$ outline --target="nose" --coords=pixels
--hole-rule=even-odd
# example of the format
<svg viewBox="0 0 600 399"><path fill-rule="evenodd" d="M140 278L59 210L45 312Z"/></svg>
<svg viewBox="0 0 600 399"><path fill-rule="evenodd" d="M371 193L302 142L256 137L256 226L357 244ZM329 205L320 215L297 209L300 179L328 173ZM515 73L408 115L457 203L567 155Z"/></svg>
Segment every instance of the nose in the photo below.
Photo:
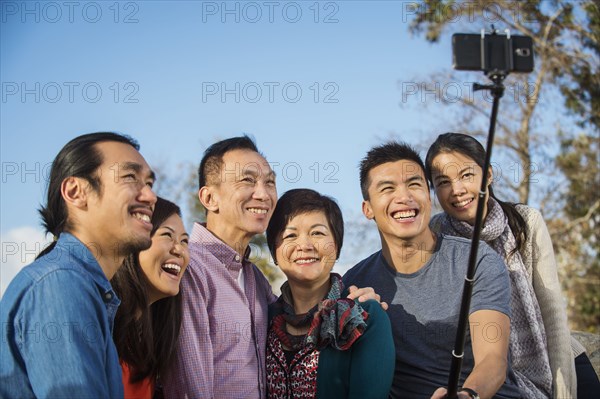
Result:
<svg viewBox="0 0 600 399"><path fill-rule="evenodd" d="M407 189L403 187L399 187L396 192L395 201L397 203L405 204L410 203L414 200L413 199L411 192Z"/></svg>
<svg viewBox="0 0 600 399"><path fill-rule="evenodd" d="M269 192L265 182L260 181L256 184L255 189L253 193L253 198L263 201L267 201L270 197L269 196Z"/></svg>
<svg viewBox="0 0 600 399"><path fill-rule="evenodd" d="M171 253L176 256L179 257L183 257L184 253L184 249L181 243L175 242L174 242L171 249Z"/></svg>
<svg viewBox="0 0 600 399"><path fill-rule="evenodd" d="M138 199L142 202L148 203L153 208L157 201L157 196L149 185L144 185L140 192Z"/></svg>
<svg viewBox="0 0 600 399"><path fill-rule="evenodd" d="M306 251L310 251L314 250L315 247L312 239L308 236L303 236L305 237L300 238L297 243L297 247L299 250Z"/></svg>
<svg viewBox="0 0 600 399"><path fill-rule="evenodd" d="M465 187L461 179L457 179L451 182L452 195L459 196L465 193L466 191Z"/></svg>

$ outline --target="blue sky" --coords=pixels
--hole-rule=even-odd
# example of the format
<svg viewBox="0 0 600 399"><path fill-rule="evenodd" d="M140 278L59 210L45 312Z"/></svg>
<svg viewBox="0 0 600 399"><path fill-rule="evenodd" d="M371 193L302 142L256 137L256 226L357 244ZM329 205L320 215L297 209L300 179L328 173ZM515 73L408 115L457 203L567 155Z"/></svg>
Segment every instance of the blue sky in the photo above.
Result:
<svg viewBox="0 0 600 399"><path fill-rule="evenodd" d="M188 179L188 170L177 166L183 163L197 164L205 148L216 140L244 133L253 136L277 173L279 194L293 187L311 187L338 199L347 220L360 216L360 195L357 164L368 149L394 134L413 144L422 139L435 116L414 107L401 107L403 84L430 71L451 68L451 51L448 39L432 46L421 37L411 38L408 32L409 12L402 1L285 2L188 1L90 2L1 1L0 75L2 86L0 117L2 176L0 211L2 240L2 291L18 267L32 260L38 246L44 241L36 208L43 203L50 163L64 143L82 133L107 130L129 134L140 142L142 154L153 167L167 171L175 179ZM348 263L376 248L369 247L345 257ZM169 194L158 183L158 190L169 199Z"/></svg>

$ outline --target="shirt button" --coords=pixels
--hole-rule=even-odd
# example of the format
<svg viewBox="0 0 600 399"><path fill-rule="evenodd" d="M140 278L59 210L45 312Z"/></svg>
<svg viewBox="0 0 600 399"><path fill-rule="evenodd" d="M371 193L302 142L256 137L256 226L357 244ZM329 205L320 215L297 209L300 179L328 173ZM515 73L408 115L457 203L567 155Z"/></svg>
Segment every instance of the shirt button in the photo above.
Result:
<svg viewBox="0 0 600 399"><path fill-rule="evenodd" d="M241 256L237 255L236 254L235 259L238 263L240 261L240 257Z"/></svg>
<svg viewBox="0 0 600 399"><path fill-rule="evenodd" d="M106 293L105 295L105 299L108 300L112 299L112 294L110 293Z"/></svg>

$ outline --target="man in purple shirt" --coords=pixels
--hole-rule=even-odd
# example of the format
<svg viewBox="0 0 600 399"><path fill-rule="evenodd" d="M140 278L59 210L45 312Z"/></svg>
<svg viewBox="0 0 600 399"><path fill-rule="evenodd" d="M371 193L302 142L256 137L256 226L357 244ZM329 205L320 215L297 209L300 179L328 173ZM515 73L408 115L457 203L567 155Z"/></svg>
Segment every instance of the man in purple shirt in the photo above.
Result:
<svg viewBox="0 0 600 399"><path fill-rule="evenodd" d="M217 142L206 150L199 167L199 199L207 212L206 225L194 224L189 245L191 262L181 282L183 295L183 320L175 364L162 379L165 396L169 398L265 398L265 354L269 304L276 299L267 280L257 267L248 260L250 241L254 235L264 233L277 201L275 174L252 140L245 135ZM351 297L361 299L378 297L371 289L353 290Z"/></svg>

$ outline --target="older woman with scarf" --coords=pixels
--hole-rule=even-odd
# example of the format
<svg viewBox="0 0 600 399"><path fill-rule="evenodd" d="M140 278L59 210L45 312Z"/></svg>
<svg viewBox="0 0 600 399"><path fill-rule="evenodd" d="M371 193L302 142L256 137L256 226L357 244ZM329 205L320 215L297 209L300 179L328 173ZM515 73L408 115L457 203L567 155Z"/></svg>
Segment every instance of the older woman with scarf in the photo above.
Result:
<svg viewBox="0 0 600 399"><path fill-rule="evenodd" d="M281 287L282 295L269 309L270 326L267 341L267 388L269 398L388 398L394 370L394 346L389 319L377 301L370 300L360 304L346 298L340 275L330 272L340 253L343 240L343 218L338 205L330 198L308 189L297 189L286 192L279 200L267 229L267 241L274 260L289 280Z"/></svg>
<svg viewBox="0 0 600 399"><path fill-rule="evenodd" d="M493 174L491 169L487 172L489 185L484 208L484 221L480 237L503 257L508 268L511 281L511 301L512 313L509 349L512 364L521 390L525 398L550 398L561 399L574 398L578 396L574 357L582 354L582 360L586 358L583 347L570 337L565 307L557 274L557 267L549 234L540 212L525 205L503 202L496 197L492 189ZM445 234L472 237L478 199L478 194L482 181L485 150L479 142L470 136L456 133L447 133L439 136L429 149L426 158L426 174L432 185L439 202L445 212L434 216L430 223L432 230ZM578 397L583 397L581 390Z"/></svg>

